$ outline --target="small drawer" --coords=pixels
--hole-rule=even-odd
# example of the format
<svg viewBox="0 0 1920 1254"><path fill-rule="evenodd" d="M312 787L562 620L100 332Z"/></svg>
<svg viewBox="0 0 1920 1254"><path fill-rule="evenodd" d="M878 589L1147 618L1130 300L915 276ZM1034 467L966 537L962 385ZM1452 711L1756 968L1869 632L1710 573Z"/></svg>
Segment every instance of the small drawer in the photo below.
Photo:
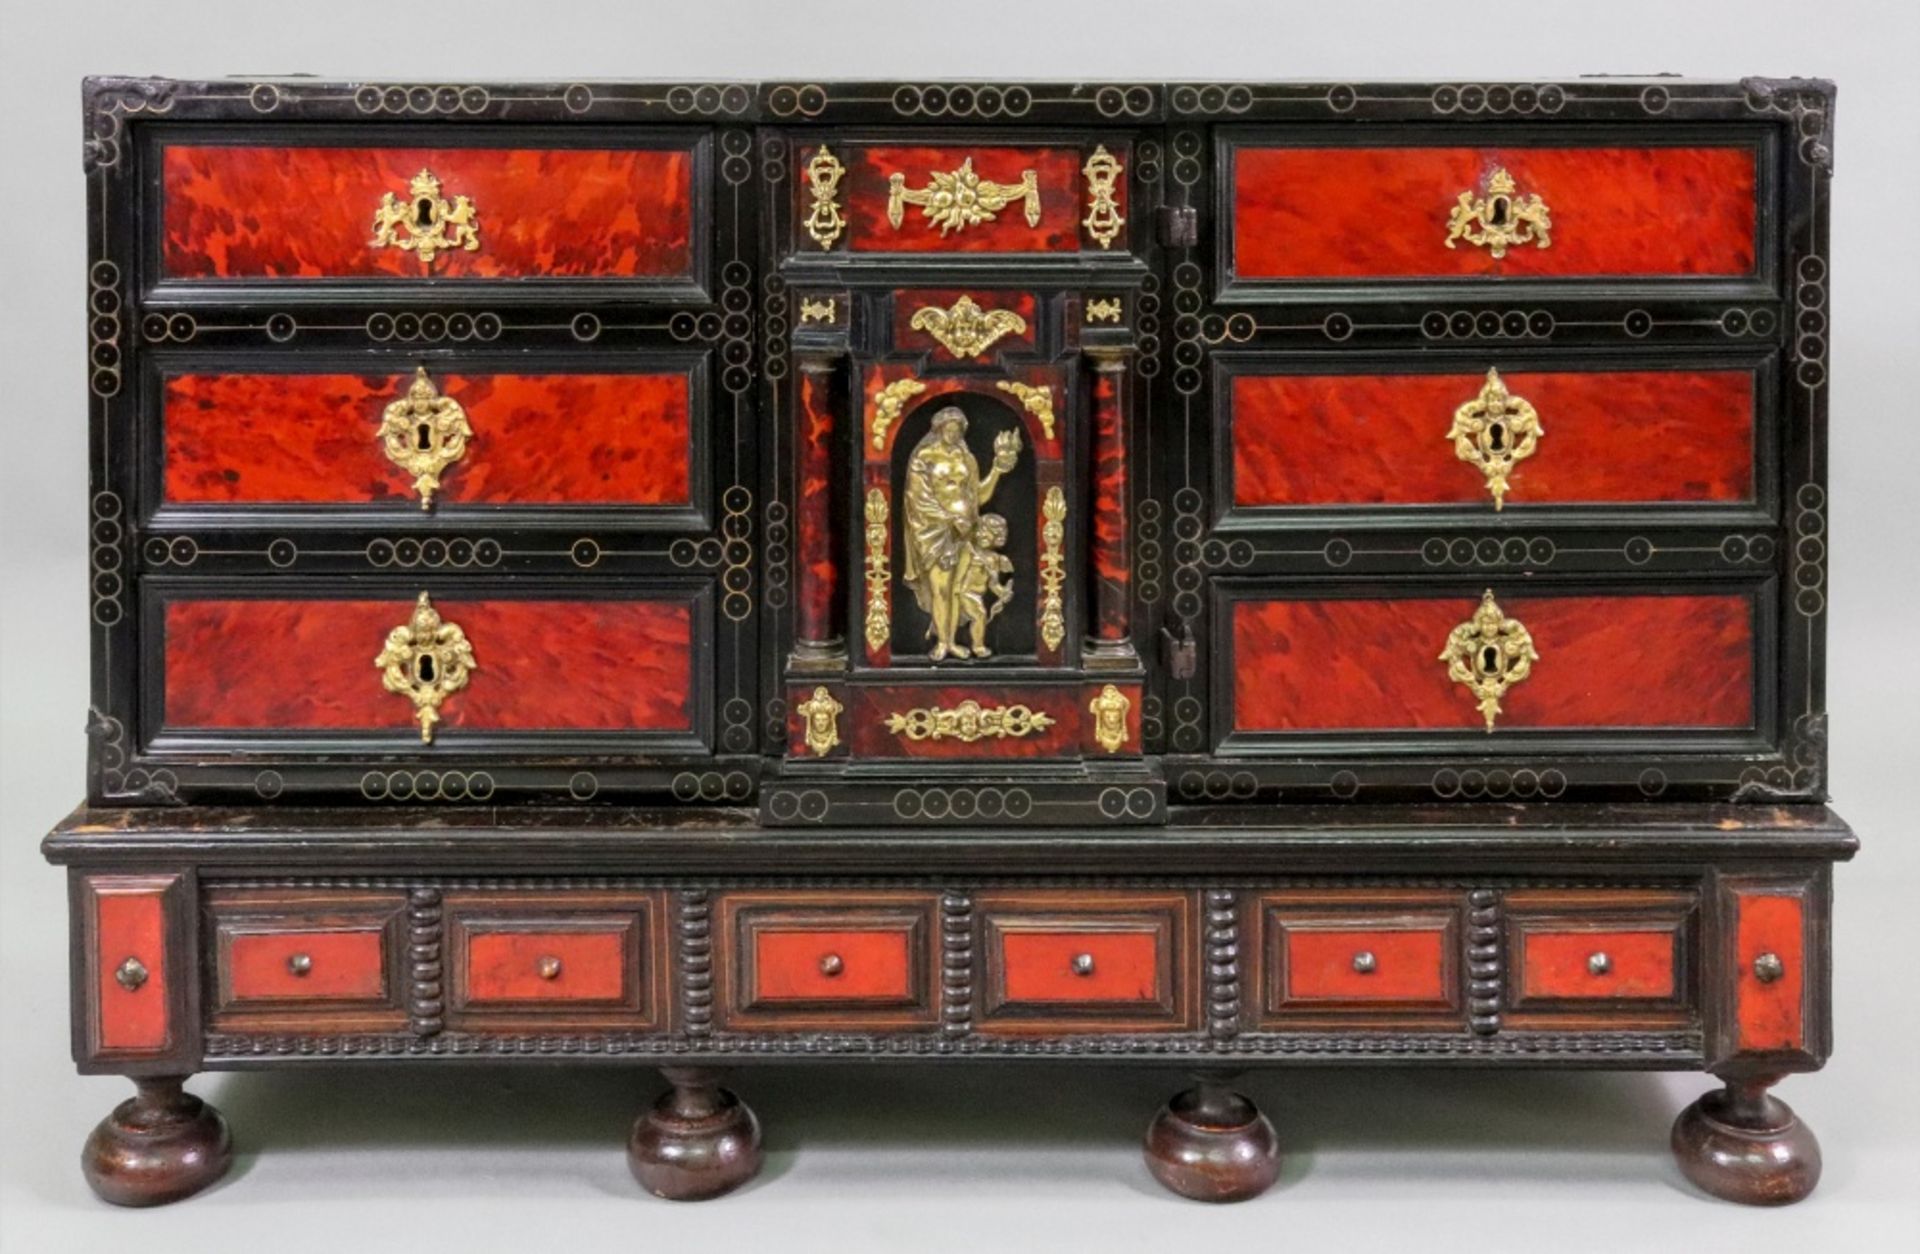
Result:
<svg viewBox="0 0 1920 1254"><path fill-rule="evenodd" d="M599 891L484 891L447 894L444 904L447 933L449 1025L482 1030L545 1027L608 1028L642 1031L665 1029L668 1000L664 905L659 894Z"/></svg>
<svg viewBox="0 0 1920 1254"><path fill-rule="evenodd" d="M213 888L205 894L213 972L212 1021L217 1029L370 1031L398 1027L405 1019L399 968L404 952L405 896L394 892Z"/></svg>
<svg viewBox="0 0 1920 1254"><path fill-rule="evenodd" d="M810 139L793 143L795 206L792 246L795 261L845 254L1127 254L1135 237L1129 185L1133 148L1124 137L1109 135L1029 144L940 145Z"/></svg>
<svg viewBox="0 0 1920 1254"><path fill-rule="evenodd" d="M1033 891L983 895L976 898L980 956L986 965L978 994L978 1022L982 1031L1011 1033L1059 1030L1167 1031L1190 1030L1197 1024L1197 954L1191 932L1195 907L1191 894Z"/></svg>
<svg viewBox="0 0 1920 1254"><path fill-rule="evenodd" d="M716 963L723 976L719 1012L722 1025L743 1028L863 1028L932 1025L939 1012L931 974L937 898L926 894L898 892L841 893L785 892L727 894L717 904Z"/></svg>
<svg viewBox="0 0 1920 1254"><path fill-rule="evenodd" d="M1506 1027L1565 1027L1588 1020L1610 1024L1638 1021L1654 1026L1686 1021L1692 1001L1690 959L1695 911L1693 895L1675 890L1519 890L1505 895L1508 979Z"/></svg>
<svg viewBox="0 0 1920 1254"><path fill-rule="evenodd" d="M1291 890L1258 899L1260 945L1257 977L1262 1025L1270 1028L1343 1027L1448 1027L1464 1021L1460 960L1463 899L1457 893L1404 890Z"/></svg>
<svg viewBox="0 0 1920 1254"><path fill-rule="evenodd" d="M1762 263L1759 205L1765 176L1760 140L1728 130L1723 139L1680 145L1432 145L1383 147L1236 136L1223 139L1229 213L1222 249L1231 291L1316 282L1494 279L1749 279Z"/></svg>
<svg viewBox="0 0 1920 1254"><path fill-rule="evenodd" d="M704 252L698 237L708 215L698 175L706 161L707 135L697 131L667 139L632 136L619 147L398 147L341 145L167 143L157 155L161 202L158 268L163 281L384 279L451 280L600 279L695 284Z"/></svg>

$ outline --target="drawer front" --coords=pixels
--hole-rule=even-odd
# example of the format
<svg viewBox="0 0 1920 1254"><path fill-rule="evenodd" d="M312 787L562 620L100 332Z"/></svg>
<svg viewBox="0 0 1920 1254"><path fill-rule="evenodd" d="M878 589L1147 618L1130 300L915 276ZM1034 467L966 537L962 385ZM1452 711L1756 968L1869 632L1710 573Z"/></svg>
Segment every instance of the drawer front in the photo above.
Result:
<svg viewBox="0 0 1920 1254"><path fill-rule="evenodd" d="M206 892L204 909L212 979L210 1006L213 1025L222 1030L374 1031L398 1027L405 1019L400 968L404 956L405 896L397 892L265 890L213 887Z"/></svg>
<svg viewBox="0 0 1920 1254"><path fill-rule="evenodd" d="M1808 959L1822 950L1808 939L1814 920L1807 886L1735 883L1725 895L1732 923L1733 1048L1739 1051L1790 1054L1819 1053L1810 1037L1810 1025L1818 1020L1808 1004L1820 987L1807 970Z"/></svg>
<svg viewBox="0 0 1920 1254"><path fill-rule="evenodd" d="M911 892L772 892L727 894L719 901L716 963L722 973L721 1020L725 1026L812 1029L931 1026L939 1012L931 975L936 897Z"/></svg>
<svg viewBox="0 0 1920 1254"><path fill-rule="evenodd" d="M1689 1022L1696 1001L1694 967L1697 902L1690 891L1588 889L1584 890L1523 890L1507 893L1503 900L1508 961L1507 1026L1567 1029L1579 1026L1669 1026Z"/></svg>
<svg viewBox="0 0 1920 1254"><path fill-rule="evenodd" d="M1357 890L1300 890L1263 895L1254 903L1261 941L1256 976L1262 1025L1278 1028L1338 1025L1393 1027L1458 1025L1464 1022L1461 969L1462 895L1435 891Z"/></svg>
<svg viewBox="0 0 1920 1254"><path fill-rule="evenodd" d="M695 233L705 214L698 173L706 162L703 136L614 149L566 148L327 146L170 143L160 152L161 208L160 273L171 280L466 279L556 278L694 281L701 252Z"/></svg>
<svg viewBox="0 0 1920 1254"><path fill-rule="evenodd" d="M1225 143L1232 220L1225 252L1235 282L1451 279L1747 278L1757 269L1760 149L1751 142L1665 146L1314 146L1229 139Z"/></svg>
<svg viewBox="0 0 1920 1254"><path fill-rule="evenodd" d="M686 509L693 506L702 458L695 445L695 414L704 411L704 371L689 359L668 370L645 373L456 373L424 368L393 373L295 372L166 375L162 383L161 499L164 506L326 505L383 507L420 519L424 510L479 506L618 506Z"/></svg>
<svg viewBox="0 0 1920 1254"><path fill-rule="evenodd" d="M180 1047L179 1019L183 992L176 967L177 943L171 916L180 909L185 885L178 875L92 875L76 878L74 909L80 933L85 988L88 1001L84 1031L76 1031L75 1054L80 1061L164 1055Z"/></svg>
<svg viewBox="0 0 1920 1254"><path fill-rule="evenodd" d="M1049 1030L1165 1031L1190 1030L1197 1024L1197 951L1192 938L1193 900L1190 894L1035 891L985 894L975 898L979 952L986 964L977 1009L982 1031L1012 1033Z"/></svg>
<svg viewBox="0 0 1920 1254"><path fill-rule="evenodd" d="M664 904L659 893L498 891L449 893L444 901L449 967L449 1023L457 1027L500 1030L568 1025L664 1031L669 997Z"/></svg>
<svg viewBox="0 0 1920 1254"><path fill-rule="evenodd" d="M163 726L166 732L268 731L384 734L403 740L459 743L463 733L677 733L686 740L697 726L696 666L705 617L703 597L602 599L515 599L468 594L332 600L198 595L175 588L152 608L156 638L164 637Z"/></svg>
<svg viewBox="0 0 1920 1254"><path fill-rule="evenodd" d="M1230 447L1228 496L1237 511L1313 507L1463 505L1493 510L1547 505L1734 504L1754 501L1758 382L1754 369L1532 369L1508 363L1434 373L1373 372L1348 366L1335 373L1282 372L1249 362L1229 364L1224 389Z"/></svg>
<svg viewBox="0 0 1920 1254"><path fill-rule="evenodd" d="M1637 728L1742 730L1754 726L1755 596L1737 593L1543 595L1490 590L1488 595L1274 599L1248 594L1229 600L1226 681L1232 696L1232 734L1455 730L1463 732Z"/></svg>
<svg viewBox="0 0 1920 1254"><path fill-rule="evenodd" d="M1128 184L1133 149L1123 138L1109 136L1096 140L1064 139L1041 144L928 145L807 140L795 142L795 258L837 252L871 253L1058 254L1127 252L1132 238Z"/></svg>

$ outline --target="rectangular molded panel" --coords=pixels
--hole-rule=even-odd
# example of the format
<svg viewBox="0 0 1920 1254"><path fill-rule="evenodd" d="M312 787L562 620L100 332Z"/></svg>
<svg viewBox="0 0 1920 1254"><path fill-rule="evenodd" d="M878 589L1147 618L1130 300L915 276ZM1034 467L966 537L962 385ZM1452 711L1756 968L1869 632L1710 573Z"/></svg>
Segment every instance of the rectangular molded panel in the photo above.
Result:
<svg viewBox="0 0 1920 1254"><path fill-rule="evenodd" d="M1246 926L1254 943L1246 946L1260 1027L1275 1030L1312 1030L1342 1028L1459 1030L1465 1022L1461 957L1465 899L1460 891L1390 887L1286 889L1254 896Z"/></svg>
<svg viewBox="0 0 1920 1254"><path fill-rule="evenodd" d="M445 698L435 738L471 731L689 731L696 706L694 606L685 600L458 600L433 600L443 621L461 626L477 660L466 687ZM164 604L166 730L278 729L380 731L418 738L412 703L386 691L374 662L391 630L408 622L413 600L201 599L178 597Z"/></svg>
<svg viewBox="0 0 1920 1254"><path fill-rule="evenodd" d="M1475 399L1487 381L1486 371L1437 374L1267 374L1248 368L1233 372L1229 385L1232 497L1235 507L1480 505L1491 511L1494 503L1480 468L1458 458L1448 434L1456 408ZM1738 503L1754 500L1756 379L1749 369L1615 370L1499 370L1508 392L1532 405L1543 433L1534 452L1511 471L1505 508L1565 504Z"/></svg>
<svg viewBox="0 0 1920 1254"><path fill-rule="evenodd" d="M1595 887L1511 890L1502 897L1506 959L1504 1027L1517 1031L1652 1030L1676 1028L1695 1022L1698 999L1695 950L1697 897L1690 889Z"/></svg>
<svg viewBox="0 0 1920 1254"><path fill-rule="evenodd" d="M1104 931L1019 931L1005 934L1001 939L1006 967L1005 994L1008 1003L1087 1002L1154 1003L1161 997L1160 942L1153 931L1112 929ZM1084 974L1073 966L1081 957L1091 959Z"/></svg>
<svg viewBox="0 0 1920 1254"><path fill-rule="evenodd" d="M466 948L465 998L468 1005L551 1001L564 1002L619 1002L627 991L630 923L568 932L469 927Z"/></svg>
<svg viewBox="0 0 1920 1254"><path fill-rule="evenodd" d="M664 898L660 892L611 889L480 889L449 892L444 900L448 1024L457 1029L506 1032L605 1029L655 1031L667 1028L670 972Z"/></svg>
<svg viewBox="0 0 1920 1254"><path fill-rule="evenodd" d="M1508 595L1497 590L1500 609L1527 628L1540 655L1527 679L1511 686L1501 701L1500 730L1612 728L1746 729L1754 723L1755 613L1751 597L1741 594L1626 595ZM1477 596L1361 599L1242 599L1231 602L1233 729L1247 733L1425 729L1483 730L1484 721L1468 688L1451 680L1440 655L1454 627L1473 618Z"/></svg>
<svg viewBox="0 0 1920 1254"><path fill-rule="evenodd" d="M1428 926L1414 923L1387 930L1364 927L1288 926L1283 944L1285 1003L1390 1001L1446 1004L1450 935L1448 920L1438 919ZM1365 955L1374 961L1363 969L1359 964Z"/></svg>
<svg viewBox="0 0 1920 1254"><path fill-rule="evenodd" d="M387 996L386 928L378 922L316 930L237 931L226 939L227 1004L238 1008L250 1003L311 1000L383 1002ZM305 958L309 964L302 971L296 959Z"/></svg>
<svg viewBox="0 0 1920 1254"><path fill-rule="evenodd" d="M1740 144L1680 146L1284 146L1231 142L1231 262L1235 280L1340 280L1648 277L1744 278L1756 272L1758 149ZM1481 198L1494 169L1509 171L1519 199L1539 195L1551 213L1550 245L1516 244L1501 258L1460 238L1448 247L1449 219L1463 192Z"/></svg>
<svg viewBox="0 0 1920 1254"><path fill-rule="evenodd" d="M209 1020L214 1030L334 1034L396 1030L405 1023L403 965L406 960L406 895L399 891L322 888L239 888L216 884L205 890L203 935L210 955Z"/></svg>
<svg viewBox="0 0 1920 1254"><path fill-rule="evenodd" d="M90 1025L87 1053L91 1056L157 1055L167 1053L175 1043L173 1016L176 1012L174 957L168 907L181 882L178 876L138 876L94 875L82 880L84 954L89 967Z"/></svg>
<svg viewBox="0 0 1920 1254"><path fill-rule="evenodd" d="M1192 932L1197 903L1192 893L1142 890L1035 889L986 892L975 897L976 1011L981 1032L1012 1035L1058 1030L1092 1033L1191 1031L1199 1025L1200 953Z"/></svg>
<svg viewBox="0 0 1920 1254"><path fill-rule="evenodd" d="M697 259L695 170L703 136L675 147L581 148L416 148L169 144L161 153L162 273L165 278L191 280L361 278L417 279L692 279ZM425 168L440 180L442 198L467 197L477 217L479 248L440 251L428 266L412 251L372 246L374 214L388 192L404 205L414 175Z"/></svg>
<svg viewBox="0 0 1920 1254"><path fill-rule="evenodd" d="M1526 933L1516 960L1522 974L1520 987L1524 999L1670 999L1676 994L1676 938L1672 929L1658 930L1554 931L1543 929ZM1604 956L1605 964L1596 964L1596 956Z"/></svg>
<svg viewBox="0 0 1920 1254"><path fill-rule="evenodd" d="M688 372L627 374L438 373L428 376L440 396L460 404L474 433L463 456L442 472L433 507L567 505L684 506L693 503L693 375ZM209 505L301 504L382 505L422 513L412 477L387 457L378 433L386 407L405 398L414 376L408 373L180 374L163 380L163 497L166 504Z"/></svg>
<svg viewBox="0 0 1920 1254"><path fill-rule="evenodd" d="M720 893L714 905L713 962L717 974L716 1027L739 1030L854 1031L932 1027L940 1015L933 954L939 898L931 892L876 890L779 890Z"/></svg>
<svg viewBox="0 0 1920 1254"><path fill-rule="evenodd" d="M1734 1003L1737 1047L1741 1052L1803 1051L1808 1048L1806 1025L1806 904L1801 893L1739 890L1733 896L1735 914ZM1765 981L1756 970L1755 961L1768 953L1780 959L1781 972L1777 978Z"/></svg>
<svg viewBox="0 0 1920 1254"><path fill-rule="evenodd" d="M854 252L895 253L1075 253L1082 249L1081 219L1086 216L1081 152L1074 146L922 146L902 144L850 147L843 154L847 172L841 190L847 221L846 246ZM933 184L933 175L955 173L969 160L978 179L1007 187L1019 186L1026 171L1034 171L1040 210L1037 223L1028 223L1023 196L1017 196L985 221L944 231L930 220L921 206L905 202L897 229L889 220L890 176L900 174L908 191L923 191ZM816 149L796 146L797 188L805 193L804 167ZM1123 215L1127 209L1125 175L1117 182L1114 195ZM1108 145L1125 161L1124 148Z"/></svg>
<svg viewBox="0 0 1920 1254"><path fill-rule="evenodd" d="M755 932L752 969L756 1002L824 1001L902 1003L910 998L912 990L911 928L902 925L858 930L769 926Z"/></svg>

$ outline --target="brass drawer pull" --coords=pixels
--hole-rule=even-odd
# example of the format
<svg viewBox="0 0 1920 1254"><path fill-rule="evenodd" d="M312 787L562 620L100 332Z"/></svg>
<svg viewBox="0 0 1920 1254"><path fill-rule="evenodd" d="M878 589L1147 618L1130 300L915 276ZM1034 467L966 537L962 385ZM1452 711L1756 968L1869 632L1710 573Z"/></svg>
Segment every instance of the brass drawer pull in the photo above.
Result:
<svg viewBox="0 0 1920 1254"><path fill-rule="evenodd" d="M549 955L540 958L537 963L536 970L538 975L542 980L551 981L556 979L562 974L562 961L557 957Z"/></svg>
<svg viewBox="0 0 1920 1254"><path fill-rule="evenodd" d="M1352 967L1355 972L1364 975L1372 974L1377 970L1378 964L1376 956L1372 951L1361 951L1356 953L1352 961Z"/></svg>
<svg viewBox="0 0 1920 1254"><path fill-rule="evenodd" d="M837 954L829 953L820 958L819 969L823 975L829 978L834 978L840 976L845 968L844 960Z"/></svg>
<svg viewBox="0 0 1920 1254"><path fill-rule="evenodd" d="M372 248L392 247L416 253L424 269L429 269L441 252L459 250L472 252L479 249L478 211L466 195L455 196L451 202L442 196L441 180L425 167L410 182L407 199L400 202L391 191L384 194L374 214Z"/></svg>
<svg viewBox="0 0 1920 1254"><path fill-rule="evenodd" d="M457 401L441 395L424 367L419 367L404 397L389 404L384 411L377 435L388 459L414 478L412 486L420 495L422 511L430 508L444 471L463 458L474 433L463 408Z"/></svg>
<svg viewBox="0 0 1920 1254"><path fill-rule="evenodd" d="M448 696L466 687L478 663L460 625L443 620L431 603L427 592L420 593L410 621L393 629L373 664L383 670L383 683L387 691L406 697L412 701L423 744L432 742L432 729L440 719L439 708Z"/></svg>
<svg viewBox="0 0 1920 1254"><path fill-rule="evenodd" d="M114 978L123 988L130 992L135 992L147 983L149 976L148 968L136 957L130 956L114 971Z"/></svg>
<svg viewBox="0 0 1920 1254"><path fill-rule="evenodd" d="M1610 956L1604 952L1594 952L1588 959L1587 966L1590 974L1597 977L1609 974L1612 968Z"/></svg>
<svg viewBox="0 0 1920 1254"><path fill-rule="evenodd" d="M1508 391L1496 368L1488 370L1486 382L1477 396L1457 407L1446 438L1453 443L1457 458L1480 469L1497 512L1503 508L1505 496L1510 489L1509 478L1517 463L1534 455L1544 431L1533 405Z"/></svg>
<svg viewBox="0 0 1920 1254"><path fill-rule="evenodd" d="M983 179L973 170L971 156L952 172L932 172L928 186L912 191L905 186L905 175L896 173L889 176L888 220L895 229L901 228L905 204L919 205L930 225L939 227L941 235L995 220L998 212L1015 201L1023 201L1026 222L1031 228L1040 225L1041 207L1036 170L1023 170L1020 183L1002 184Z"/></svg>
<svg viewBox="0 0 1920 1254"><path fill-rule="evenodd" d="M292 976L299 978L307 976L313 968L313 960L309 954L301 952L290 955L287 961L287 969Z"/></svg>
<svg viewBox="0 0 1920 1254"><path fill-rule="evenodd" d="M1078 976L1084 977L1092 975L1095 970L1095 959L1091 953L1079 953L1072 959L1071 966L1074 973Z"/></svg>
<svg viewBox="0 0 1920 1254"><path fill-rule="evenodd" d="M1454 628L1438 660L1447 663L1451 680L1469 687L1485 720L1487 733L1491 733L1501 709L1500 700L1512 686L1529 677L1532 663L1540 659L1528 630L1522 623L1505 615L1488 589L1472 618Z"/></svg>
<svg viewBox="0 0 1920 1254"><path fill-rule="evenodd" d="M1760 983L1767 984L1780 980L1785 974L1785 966L1781 958L1776 953L1768 952L1758 955L1754 960L1752 968L1754 976Z"/></svg>
<svg viewBox="0 0 1920 1254"><path fill-rule="evenodd" d="M1487 247L1493 259L1502 259L1510 247L1535 244L1542 249L1550 247L1551 211L1538 194L1519 197L1517 183L1504 167L1496 167L1488 179L1486 194L1476 198L1472 191L1461 191L1450 215L1445 245L1451 250L1461 238L1476 246Z"/></svg>

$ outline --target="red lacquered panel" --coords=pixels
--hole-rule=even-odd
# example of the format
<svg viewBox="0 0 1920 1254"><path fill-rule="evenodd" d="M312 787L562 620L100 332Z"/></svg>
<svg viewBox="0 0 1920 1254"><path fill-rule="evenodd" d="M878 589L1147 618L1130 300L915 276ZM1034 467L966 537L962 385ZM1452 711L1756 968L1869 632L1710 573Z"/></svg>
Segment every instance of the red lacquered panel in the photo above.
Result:
<svg viewBox="0 0 1920 1254"><path fill-rule="evenodd" d="M1742 1051L1799 1050L1806 1048L1804 1016L1805 962L1805 917L1803 900L1795 894L1737 893L1736 957L1737 969L1736 1010L1739 1047ZM1781 961L1781 975L1769 982L1756 975L1755 960L1770 953Z"/></svg>
<svg viewBox="0 0 1920 1254"><path fill-rule="evenodd" d="M930 351L934 360L938 362L992 360L1001 352L1032 352L1035 346L1038 327L1035 298L1032 293L954 289L909 289L896 292L893 299L893 343L900 348ZM934 335L931 327L915 328L912 324L914 318L928 308L947 314L963 298L970 299L986 316L998 311L1009 312L1019 317L1024 325L1022 329L1009 329L999 335L983 353L961 357L953 353Z"/></svg>
<svg viewBox="0 0 1920 1254"><path fill-rule="evenodd" d="M849 699L853 751L859 755L940 759L1023 759L1078 755L1083 723L1092 719L1076 689L995 688L976 686L934 687L901 685L853 689ZM1050 718L1050 724L1021 736L984 734L970 741L956 735L919 739L891 730L887 721L894 715L908 716L917 710L960 710L970 700L984 711L1022 706L1034 715ZM909 719L908 726L918 726L918 720Z"/></svg>
<svg viewBox="0 0 1920 1254"><path fill-rule="evenodd" d="M1479 468L1458 459L1448 433L1455 409L1478 396L1486 381L1485 371L1459 375L1238 375L1232 380L1233 497L1238 506L1492 503ZM1509 392L1533 404L1544 432L1534 453L1513 470L1506 505L1635 502L1735 502L1753 499L1754 378L1748 371L1502 372Z"/></svg>
<svg viewBox="0 0 1920 1254"><path fill-rule="evenodd" d="M165 897L173 881L149 877L94 877L87 882L92 900L96 1006L94 1037L97 1048L109 1051L161 1051L169 1045L170 974L166 929ZM118 976L130 957L144 968L145 978L129 988Z"/></svg>
<svg viewBox="0 0 1920 1254"><path fill-rule="evenodd" d="M1509 688L1497 728L1740 728L1752 725L1754 628L1751 602L1743 595L1537 597L1497 594L1500 608L1527 628L1540 655L1529 678ZM1233 609L1234 726L1243 731L1484 728L1484 722L1467 687L1452 682L1439 655L1454 627L1472 618L1478 597L1376 600L1242 600Z"/></svg>
<svg viewBox="0 0 1920 1254"><path fill-rule="evenodd" d="M855 251L892 252L1034 253L1079 251L1083 202L1082 156L1076 149L1045 147L926 147L888 146L857 149L845 158L848 172L842 187L848 222L847 245ZM1041 209L1038 225L1028 225L1024 198L1016 197L986 222L942 232L916 204L904 204L898 229L888 221L889 177L901 173L908 192L930 187L933 173L952 174L969 158L978 178L1005 186L1020 184L1024 171L1035 171ZM1124 187L1116 187L1116 196L1124 210ZM799 158L802 167L810 152Z"/></svg>
<svg viewBox="0 0 1920 1254"><path fill-rule="evenodd" d="M444 701L435 740L460 730L689 730L693 719L693 609L682 601L459 601L434 599L443 620L462 627L478 662L467 686ZM408 621L412 601L235 600L171 600L165 610L165 721L168 728L380 730L418 735L411 701L385 691L374 661L391 629Z"/></svg>
<svg viewBox="0 0 1920 1254"><path fill-rule="evenodd" d="M1102 932L1007 930L1002 936L1006 1003L1137 1002L1157 1003L1161 998L1161 933L1143 930ZM1082 957L1092 961L1085 971L1075 968Z"/></svg>
<svg viewBox="0 0 1920 1254"><path fill-rule="evenodd" d="M1738 147L1548 148L1291 148L1241 147L1234 152L1234 271L1242 279L1661 276L1743 276L1754 272L1756 250L1756 161L1754 149ZM1495 168L1508 170L1522 198L1538 193L1551 211L1550 247L1515 245L1496 261L1489 250L1460 240L1447 249L1448 221L1462 191L1481 197Z"/></svg>
<svg viewBox="0 0 1920 1254"><path fill-rule="evenodd" d="M433 375L439 393L461 404L475 433L463 458L442 473L436 503L487 505L584 504L679 505L691 502L690 381L685 374L566 375ZM419 508L411 477L387 458L377 435L386 406L405 396L413 375L228 375L171 376L164 386L165 496L172 503L378 503Z"/></svg>
<svg viewBox="0 0 1920 1254"><path fill-rule="evenodd" d="M1426 929L1332 929L1288 927L1284 938L1285 986L1287 1001L1446 1001L1447 931L1443 926ZM1374 960L1371 971L1356 970L1356 957L1370 953Z"/></svg>
<svg viewBox="0 0 1920 1254"><path fill-rule="evenodd" d="M230 1002L305 1000L386 1000L384 927L375 927L302 932L239 933L232 936L227 960ZM308 960L302 971L299 956Z"/></svg>
<svg viewBox="0 0 1920 1254"><path fill-rule="evenodd" d="M686 148L617 150L444 148L422 149L173 145L163 153L163 272L173 279L374 277L497 278L561 277L654 278L693 276L693 152ZM374 215L387 191L405 203L413 177L425 167L440 179L443 199L467 196L477 214L479 249L442 251L428 267L412 252L372 245Z"/></svg>
<svg viewBox="0 0 1920 1254"><path fill-rule="evenodd" d="M1675 934L1671 931L1597 931L1533 932L1526 935L1520 957L1522 990L1524 997L1553 999L1670 998L1675 996ZM1597 953L1606 955L1606 969L1596 972L1592 964Z"/></svg>
<svg viewBox="0 0 1920 1254"><path fill-rule="evenodd" d="M547 932L475 930L468 935L465 963L464 1003L475 1006L501 1002L564 1001L616 1002L626 998L630 929Z"/></svg>
<svg viewBox="0 0 1920 1254"><path fill-rule="evenodd" d="M762 929L753 933L752 968L756 1001L906 1001L912 997L910 939L907 929L871 930Z"/></svg>

